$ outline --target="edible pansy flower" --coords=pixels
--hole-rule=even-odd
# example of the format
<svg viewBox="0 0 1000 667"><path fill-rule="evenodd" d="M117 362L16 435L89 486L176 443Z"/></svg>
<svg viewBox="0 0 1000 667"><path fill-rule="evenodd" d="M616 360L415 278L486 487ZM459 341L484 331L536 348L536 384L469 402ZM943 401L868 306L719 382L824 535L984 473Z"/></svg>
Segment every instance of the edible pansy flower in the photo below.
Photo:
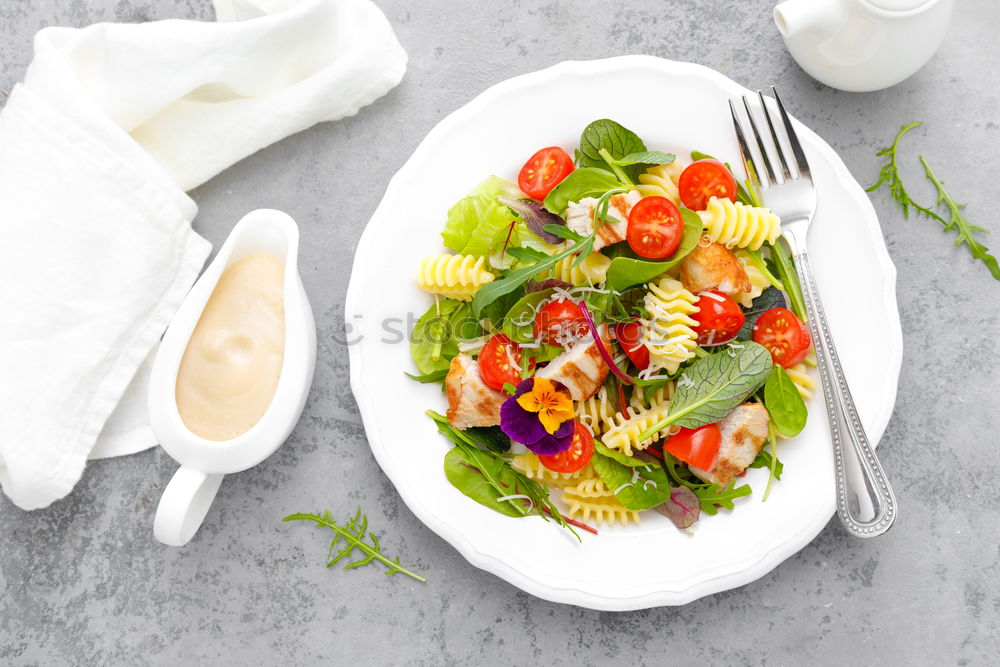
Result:
<svg viewBox="0 0 1000 667"><path fill-rule="evenodd" d="M525 379L518 386L514 394L505 401L500 412L502 431L515 441L523 444L534 453L543 455L554 454L568 449L571 443L574 429L573 420L575 415L571 396L568 389L560 383L544 378Z"/></svg>

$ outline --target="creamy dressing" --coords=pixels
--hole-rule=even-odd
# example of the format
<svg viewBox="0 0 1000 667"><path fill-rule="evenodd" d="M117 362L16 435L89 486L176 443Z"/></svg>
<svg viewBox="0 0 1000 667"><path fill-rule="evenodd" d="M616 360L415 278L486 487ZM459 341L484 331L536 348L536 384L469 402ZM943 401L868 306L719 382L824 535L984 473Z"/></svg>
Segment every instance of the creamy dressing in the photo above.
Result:
<svg viewBox="0 0 1000 667"><path fill-rule="evenodd" d="M242 258L224 271L207 303L187 346L178 371L176 387L176 403L185 426L196 435L215 441L229 440L246 432L258 422L268 408L276 388L283 360L284 338L283 281L284 264L269 253L255 253Z"/></svg>

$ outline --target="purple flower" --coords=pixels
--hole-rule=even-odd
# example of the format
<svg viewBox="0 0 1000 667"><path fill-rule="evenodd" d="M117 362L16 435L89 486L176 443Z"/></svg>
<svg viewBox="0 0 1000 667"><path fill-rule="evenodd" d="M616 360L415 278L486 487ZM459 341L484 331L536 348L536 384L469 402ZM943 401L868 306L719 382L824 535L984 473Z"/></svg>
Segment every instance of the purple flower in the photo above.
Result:
<svg viewBox="0 0 1000 667"><path fill-rule="evenodd" d="M572 441L574 429L573 419L574 413L572 400L567 388L560 383L543 378L529 378L520 383L514 395L508 398L501 407L501 429L513 440L521 443L536 454L545 455L554 454L568 449Z"/></svg>

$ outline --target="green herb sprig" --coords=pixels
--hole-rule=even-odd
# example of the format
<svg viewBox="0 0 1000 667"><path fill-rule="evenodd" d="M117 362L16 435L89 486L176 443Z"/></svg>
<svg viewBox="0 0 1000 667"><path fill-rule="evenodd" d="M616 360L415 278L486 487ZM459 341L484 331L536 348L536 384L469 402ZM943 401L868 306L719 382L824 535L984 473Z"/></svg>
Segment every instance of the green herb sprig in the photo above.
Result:
<svg viewBox="0 0 1000 667"><path fill-rule="evenodd" d="M377 561L386 566L385 575L403 574L421 582L426 582L425 578L403 567L398 558L394 560L382 554L379 538L372 532L368 531L368 519L359 506L356 513L342 526L335 521L329 511L318 514L297 513L284 517L282 521L313 521L317 526L331 529L335 534L329 548L327 568L333 567L357 550L361 552L362 557L357 560L347 562L342 569L349 570L368 565ZM333 551L339 547L335 556Z"/></svg>
<svg viewBox="0 0 1000 667"><path fill-rule="evenodd" d="M982 261L987 267L994 279L1000 280L1000 267L996 258L988 252L988 248L974 237L976 232L989 233L985 228L974 225L966 219L962 212L966 205L956 202L945 189L943 183L934 173L924 156L918 156L926 177L936 190L937 198L933 206L922 206L914 200L904 186L898 171L898 145L901 138L909 131L921 125L920 121L902 126L891 145L878 151L877 155L887 158L880 170L878 180L865 191L871 193L884 185L888 187L891 196L901 207L904 217L908 218L911 207L917 214L941 223L945 232L956 231L955 246L967 245L973 258ZM948 220L933 209L943 207L948 216Z"/></svg>

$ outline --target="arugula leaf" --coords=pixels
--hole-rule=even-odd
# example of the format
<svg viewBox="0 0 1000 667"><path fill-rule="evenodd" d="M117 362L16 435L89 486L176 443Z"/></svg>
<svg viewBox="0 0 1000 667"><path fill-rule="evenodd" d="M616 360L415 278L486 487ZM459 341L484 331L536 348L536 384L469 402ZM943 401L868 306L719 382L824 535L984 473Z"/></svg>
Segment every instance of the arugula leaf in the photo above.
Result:
<svg viewBox="0 0 1000 667"><path fill-rule="evenodd" d="M482 328L474 317L468 303L447 299L440 299L430 307L428 311L417 320L410 335L410 353L419 372L425 375L448 369L451 361L459 352L457 338L474 338L482 334Z"/></svg>
<svg viewBox="0 0 1000 667"><path fill-rule="evenodd" d="M542 251L532 248L525 248L518 247L508 249L508 253L517 259L522 261L535 262L546 258L550 255Z"/></svg>
<svg viewBox="0 0 1000 667"><path fill-rule="evenodd" d="M448 369L442 369L431 373L416 375L404 372L404 375L420 383L435 383L440 382L446 379L448 373Z"/></svg>
<svg viewBox="0 0 1000 667"><path fill-rule="evenodd" d="M645 152L647 147L639 136L615 121L608 119L599 119L588 125L581 134L580 147L576 155L578 164L583 167L610 167L614 170L616 166L608 162L607 157L617 160L634 153ZM634 182L643 169L640 165L632 165L621 170Z"/></svg>
<svg viewBox="0 0 1000 667"><path fill-rule="evenodd" d="M649 282L677 264L697 246L703 232L703 223L697 214L685 208L680 209L684 224L684 232L678 249L667 259L660 261L655 261L642 258L629 250L621 249L619 256L613 258L607 273L605 287L612 290L621 291L633 286Z"/></svg>
<svg viewBox="0 0 1000 667"><path fill-rule="evenodd" d="M903 184L899 176L897 160L897 150L900 139L909 131L921 125L923 123L919 121L901 127L891 145L878 151L875 155L886 157L887 161L881 167L878 180L872 185L866 188L865 192L873 192L884 184L888 186L893 199L899 203L907 219L909 215L909 207L915 204Z"/></svg>
<svg viewBox="0 0 1000 667"><path fill-rule="evenodd" d="M785 370L779 365L774 365L770 374L764 386L764 403L774 424L782 434L788 437L793 437L801 432L807 421L807 409L804 401L796 386L792 381Z"/></svg>
<svg viewBox="0 0 1000 667"><path fill-rule="evenodd" d="M716 515L719 507L731 510L734 509L734 500L751 494L753 489L748 485L721 489L717 483L711 485L693 489L694 493L699 499L701 510L710 515Z"/></svg>
<svg viewBox="0 0 1000 667"><path fill-rule="evenodd" d="M777 274L783 286L792 310L804 323L809 319L805 306L798 274L791 257L780 240L770 248L770 254L775 266Z"/></svg>
<svg viewBox="0 0 1000 667"><path fill-rule="evenodd" d="M673 424L688 428L695 428L719 421L763 385L771 371L773 365L770 352L756 342L743 342L741 351L729 347L696 360L682 373L667 416L636 437L640 442L652 437L661 430Z"/></svg>
<svg viewBox="0 0 1000 667"><path fill-rule="evenodd" d="M529 293L520 298L509 310L502 326L503 331L512 341L520 343L528 343L534 341L534 322L539 304L552 296L554 289L548 289L540 291Z"/></svg>
<svg viewBox="0 0 1000 667"><path fill-rule="evenodd" d="M595 452L620 464L627 467L646 467L652 464L648 461L644 461L625 454L617 450L609 448L599 441L595 440Z"/></svg>
<svg viewBox="0 0 1000 667"><path fill-rule="evenodd" d="M776 307L786 307L786 303L784 295L781 291L773 287L767 287L758 297L754 299L750 307L744 309L745 321L743 326L737 334L736 339L745 341L753 339L753 328L760 316L766 311Z"/></svg>
<svg viewBox="0 0 1000 667"><path fill-rule="evenodd" d="M772 458L774 465L774 478L779 480L783 471L783 463L775 457L766 449L762 449L757 455L753 462L750 464L749 468L759 468L770 469L772 465Z"/></svg>
<svg viewBox="0 0 1000 667"><path fill-rule="evenodd" d="M614 457L597 452L595 442L595 452L591 460L593 467L607 487L614 492L616 497L622 505L629 509L638 510L648 509L665 502L670 498L671 488L665 471L658 465L631 459L636 462L622 463L621 455ZM614 451L604 448L608 452Z"/></svg>
<svg viewBox="0 0 1000 667"><path fill-rule="evenodd" d="M570 202L577 202L587 197L599 196L610 190L623 187L622 182L612 173L604 169L589 167L575 169L546 196L543 203L545 208L554 214L563 216Z"/></svg>
<svg viewBox="0 0 1000 667"><path fill-rule="evenodd" d="M522 286L541 272L550 270L562 259L582 250L589 244L593 244L593 234L555 254L528 266L507 273L501 278L488 283L477 291L471 303L471 309L474 315L479 316L485 307L502 296Z"/></svg>

